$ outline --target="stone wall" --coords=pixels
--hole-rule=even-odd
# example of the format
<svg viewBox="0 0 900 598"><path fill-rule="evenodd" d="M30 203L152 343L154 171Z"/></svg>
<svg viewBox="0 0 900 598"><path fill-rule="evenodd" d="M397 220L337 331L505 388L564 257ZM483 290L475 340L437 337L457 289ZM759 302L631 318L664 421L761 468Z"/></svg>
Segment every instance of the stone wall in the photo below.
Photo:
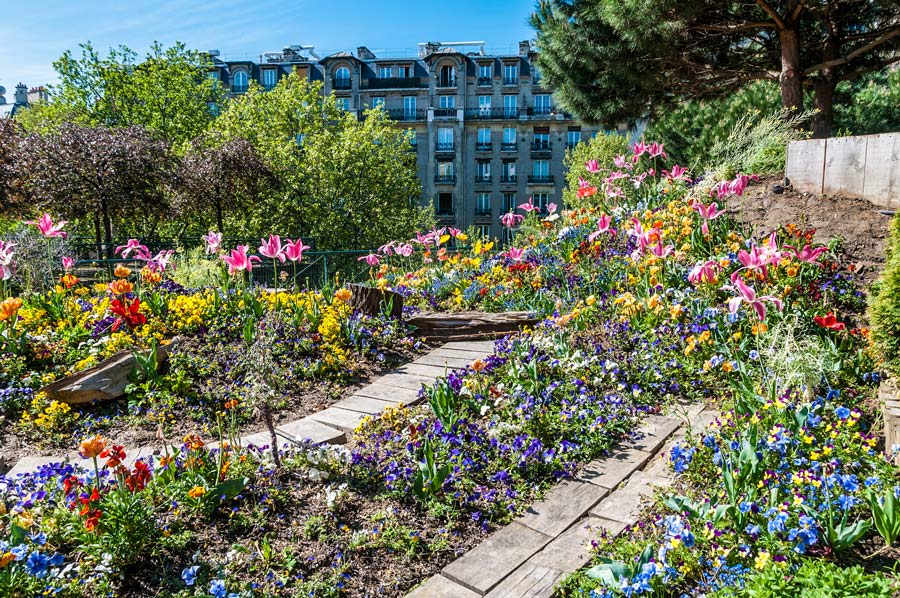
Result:
<svg viewBox="0 0 900 598"><path fill-rule="evenodd" d="M865 198L880 207L892 210L900 209L900 132L876 135L845 137L789 142L787 154L786 175L797 190L818 194L837 194Z"/></svg>

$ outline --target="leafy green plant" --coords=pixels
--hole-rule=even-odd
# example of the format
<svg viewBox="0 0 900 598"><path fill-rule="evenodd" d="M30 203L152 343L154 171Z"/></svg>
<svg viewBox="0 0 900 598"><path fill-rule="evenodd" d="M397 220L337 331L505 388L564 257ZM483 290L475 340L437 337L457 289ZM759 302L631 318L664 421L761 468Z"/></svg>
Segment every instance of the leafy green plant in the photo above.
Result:
<svg viewBox="0 0 900 598"><path fill-rule="evenodd" d="M893 490L889 489L881 496L870 488L866 496L871 510L874 526L885 542L886 546L892 546L900 537L900 501L896 497Z"/></svg>
<svg viewBox="0 0 900 598"><path fill-rule="evenodd" d="M892 594L891 582L883 575L867 573L861 566L843 568L831 562L807 559L792 576L783 567L769 567L748 576L743 589L729 589L715 593L716 598L732 597L737 598L889 598Z"/></svg>
<svg viewBox="0 0 900 598"><path fill-rule="evenodd" d="M413 490L416 496L421 500L427 500L428 497L436 495L440 492L443 483L449 474L450 470L448 465L437 465L431 440L429 439L423 443L423 461L419 462L419 469L413 481Z"/></svg>
<svg viewBox="0 0 900 598"><path fill-rule="evenodd" d="M623 561L615 560L604 557L597 557L600 563L588 569L585 573L589 578L597 580L607 588L611 590L620 590L624 582L629 582L638 575L654 556L653 544L648 544L637 559L630 563Z"/></svg>
<svg viewBox="0 0 900 598"><path fill-rule="evenodd" d="M429 404L439 421L448 429L452 428L462 416L462 402L460 398L453 390L446 378L441 378L434 383L431 387L425 388L428 395Z"/></svg>
<svg viewBox="0 0 900 598"><path fill-rule="evenodd" d="M887 249L887 264L878 282L872 286L869 297L869 318L872 324L871 337L885 363L886 368L894 375L900 375L900 212L891 221L890 239Z"/></svg>

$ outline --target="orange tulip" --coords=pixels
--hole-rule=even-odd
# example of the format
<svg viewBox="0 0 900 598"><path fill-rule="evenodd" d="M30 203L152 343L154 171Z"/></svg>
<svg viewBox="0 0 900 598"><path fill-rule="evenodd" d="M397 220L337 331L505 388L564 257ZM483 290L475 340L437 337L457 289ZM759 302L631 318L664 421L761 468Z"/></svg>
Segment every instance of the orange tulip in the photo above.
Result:
<svg viewBox="0 0 900 598"><path fill-rule="evenodd" d="M133 284L123 279L118 279L114 281L109 283L108 289L112 294L116 295L120 295L129 293L133 291Z"/></svg>
<svg viewBox="0 0 900 598"><path fill-rule="evenodd" d="M349 300L353 294L349 289L343 288L335 292L335 298L340 301L345 302Z"/></svg>
<svg viewBox="0 0 900 598"><path fill-rule="evenodd" d="M13 319L22 305L22 300L18 298L9 298L0 303L0 321L4 321L9 319Z"/></svg>
<svg viewBox="0 0 900 598"><path fill-rule="evenodd" d="M118 278L126 278L130 275L132 271L128 268L120 264L116 266L114 272L114 276Z"/></svg>
<svg viewBox="0 0 900 598"><path fill-rule="evenodd" d="M100 435L96 435L81 442L80 446L79 453L83 458L88 459L94 458L100 455L105 449L108 441Z"/></svg>

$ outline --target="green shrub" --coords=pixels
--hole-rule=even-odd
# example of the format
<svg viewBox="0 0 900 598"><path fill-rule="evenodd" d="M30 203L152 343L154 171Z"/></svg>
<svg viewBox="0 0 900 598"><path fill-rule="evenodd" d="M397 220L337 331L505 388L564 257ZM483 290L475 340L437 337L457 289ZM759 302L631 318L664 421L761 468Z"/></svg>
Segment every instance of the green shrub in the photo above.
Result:
<svg viewBox="0 0 900 598"><path fill-rule="evenodd" d="M872 339L880 355L884 360L886 369L896 376L900 376L900 212L892 219L889 243L886 251L887 257L884 271L878 281L871 287L869 297L869 315Z"/></svg>
<svg viewBox="0 0 900 598"><path fill-rule="evenodd" d="M608 169L612 168L615 156L629 153L629 144L627 139L621 135L613 133L600 133L588 140L577 144L573 149L568 151L565 156L566 186L563 191L563 199L567 208L579 208L584 202L577 198L576 194L579 187L579 178L585 174L584 164L591 160L596 160L605 173L592 183L598 184L600 180L608 174Z"/></svg>
<svg viewBox="0 0 900 598"><path fill-rule="evenodd" d="M201 288L215 285L219 283L222 262L207 255L202 247L196 247L179 255L175 272L172 277L176 282L187 288Z"/></svg>
<svg viewBox="0 0 900 598"><path fill-rule="evenodd" d="M861 566L843 568L833 563L819 560L806 559L793 576L780 567L768 567L762 571L751 574L746 580L744 588L717 593L718 598L815 598L890 598L892 594L891 584L884 575L867 573Z"/></svg>
<svg viewBox="0 0 900 598"><path fill-rule="evenodd" d="M701 171L714 174L716 179L730 179L738 173L766 175L780 173L784 171L788 141L800 139L806 136L800 129L801 124L808 119L809 114L791 115L789 111L780 110L767 114L756 112L747 114L737 120L727 137L719 140L711 147L707 160Z"/></svg>

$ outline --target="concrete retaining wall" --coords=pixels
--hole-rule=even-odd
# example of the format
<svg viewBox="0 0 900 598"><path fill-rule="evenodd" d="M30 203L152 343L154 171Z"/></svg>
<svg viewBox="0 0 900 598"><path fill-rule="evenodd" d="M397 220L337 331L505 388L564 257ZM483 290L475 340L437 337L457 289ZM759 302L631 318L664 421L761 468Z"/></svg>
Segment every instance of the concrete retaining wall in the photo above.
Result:
<svg viewBox="0 0 900 598"><path fill-rule="evenodd" d="M832 138L789 142L787 154L786 175L796 189L817 194L839 194L864 198L885 209L900 209L900 133Z"/></svg>

